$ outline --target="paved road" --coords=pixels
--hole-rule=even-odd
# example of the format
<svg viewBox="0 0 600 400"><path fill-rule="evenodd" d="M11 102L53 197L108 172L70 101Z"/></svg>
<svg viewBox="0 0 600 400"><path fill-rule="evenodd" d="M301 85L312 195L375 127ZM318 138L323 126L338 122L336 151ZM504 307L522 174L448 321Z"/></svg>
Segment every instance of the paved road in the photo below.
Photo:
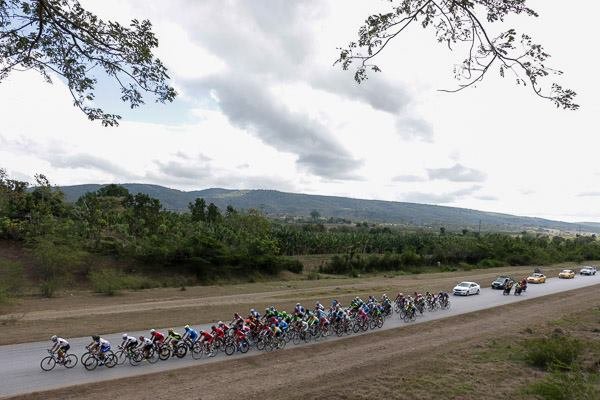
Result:
<svg viewBox="0 0 600 400"><path fill-rule="evenodd" d="M69 371L60 366L49 372L43 372L39 366L40 359L45 355L50 342L35 342L15 345L0 346L0 397L51 389L76 384L95 382L117 378L144 374L190 366L198 364L223 360L226 356L222 354L210 359L193 360L190 356L183 360L173 359L162 361L152 365L145 363L133 368L127 364L110 369L100 367L94 371L87 371L79 364ZM461 297L451 296L452 305L450 310L427 312L414 323L419 323L476 311L556 293L600 284L600 276L578 276L572 280L549 279L545 285L529 285L526 293L521 296L503 296L501 291L484 288L479 296ZM71 347L78 356L83 353L84 346L90 342L90 337L70 339ZM383 329L391 329L406 325L396 315L386 321ZM120 341L121 332L101 335L116 346ZM250 351L246 355L236 354L231 357L242 357L256 355L257 351ZM148 332L129 332L138 336ZM326 340L340 340L336 337L331 337Z"/></svg>

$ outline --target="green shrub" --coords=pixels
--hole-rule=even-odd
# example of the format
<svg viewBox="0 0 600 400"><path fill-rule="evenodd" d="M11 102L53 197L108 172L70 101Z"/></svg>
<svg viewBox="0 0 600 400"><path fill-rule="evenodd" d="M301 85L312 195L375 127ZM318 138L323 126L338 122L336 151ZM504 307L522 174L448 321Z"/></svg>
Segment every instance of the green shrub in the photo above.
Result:
<svg viewBox="0 0 600 400"><path fill-rule="evenodd" d="M88 278L95 292L105 294L110 296L114 295L124 288L124 284L125 280L123 274L114 269L106 269L94 270L88 274Z"/></svg>
<svg viewBox="0 0 600 400"><path fill-rule="evenodd" d="M470 264L464 262L460 262L458 265L458 268L461 270L466 271L470 271L475 268L474 267L474 266Z"/></svg>
<svg viewBox="0 0 600 400"><path fill-rule="evenodd" d="M49 298L53 297L55 293L59 286L59 284L58 279L54 279L50 278L42 281L39 286L40 292L43 297Z"/></svg>
<svg viewBox="0 0 600 400"><path fill-rule="evenodd" d="M153 280L147 277L142 276L138 275L123 275L120 280L122 289L140 290L153 288L159 286L159 282Z"/></svg>
<svg viewBox="0 0 600 400"><path fill-rule="evenodd" d="M557 371L550 374L542 380L532 383L524 390L525 394L533 395L540 399L549 400L595 400L600 398L600 393L594 383L594 378L590 375L580 371L560 372Z"/></svg>
<svg viewBox="0 0 600 400"><path fill-rule="evenodd" d="M302 263L298 260L292 259L283 259L282 261L284 264L286 269L291 272L298 274L302 273L304 267Z"/></svg>
<svg viewBox="0 0 600 400"><path fill-rule="evenodd" d="M493 259L483 259L478 263L478 267L483 268L494 268L503 267L507 265L507 263L499 260Z"/></svg>
<svg viewBox="0 0 600 400"><path fill-rule="evenodd" d="M316 271L313 270L308 273L307 278L309 280L319 280L320 278L320 274Z"/></svg>
<svg viewBox="0 0 600 400"><path fill-rule="evenodd" d="M578 359L583 349L583 345L579 339L564 335L555 335L545 338L537 338L531 339L525 342L524 359L527 364L544 370L565 369L569 369L574 362Z"/></svg>
<svg viewBox="0 0 600 400"><path fill-rule="evenodd" d="M25 278L23 266L20 263L8 260L0 260L0 302L5 302L9 300L9 298L21 294L25 285Z"/></svg>

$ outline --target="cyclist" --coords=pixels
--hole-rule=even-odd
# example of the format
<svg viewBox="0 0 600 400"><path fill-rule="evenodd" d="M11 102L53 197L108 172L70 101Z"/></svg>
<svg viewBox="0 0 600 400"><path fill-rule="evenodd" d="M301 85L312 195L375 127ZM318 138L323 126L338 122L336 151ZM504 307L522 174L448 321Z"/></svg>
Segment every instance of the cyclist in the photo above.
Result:
<svg viewBox="0 0 600 400"><path fill-rule="evenodd" d="M53 334L50 339L53 344L52 348L49 350L53 353L56 353L58 357L58 361L63 364L64 358L67 352L70 348L70 345L68 341Z"/></svg>
<svg viewBox="0 0 600 400"><path fill-rule="evenodd" d="M150 352L151 351L154 345L152 340L143 336L139 337L140 344L138 348L142 350L143 352L144 358L148 360Z"/></svg>
<svg viewBox="0 0 600 400"><path fill-rule="evenodd" d="M294 310L294 314L302 316L305 314L305 310L301 303L297 303Z"/></svg>
<svg viewBox="0 0 600 400"><path fill-rule="evenodd" d="M109 341L102 338L98 335L94 335L92 338L92 342L88 347L91 352L97 355L100 361L100 365L104 365L105 354L111 349L111 345Z"/></svg>
<svg viewBox="0 0 600 400"><path fill-rule="evenodd" d="M150 331L151 339L153 343L160 347L161 346L164 344L165 337L161 332L154 330L156 329L151 329Z"/></svg>
<svg viewBox="0 0 600 400"><path fill-rule="evenodd" d="M132 351L137 347L139 343L137 338L130 336L126 333L125 332L122 336L123 341L122 342L120 346L123 349L128 351Z"/></svg>
<svg viewBox="0 0 600 400"><path fill-rule="evenodd" d="M253 318L259 320L261 316L259 312L254 309L252 309L250 310L250 314L249 316Z"/></svg>
<svg viewBox="0 0 600 400"><path fill-rule="evenodd" d="M315 305L315 310L316 312L323 311L324 311L324 307L318 300Z"/></svg>
<svg viewBox="0 0 600 400"><path fill-rule="evenodd" d="M212 343L214 339L214 335L213 335L209 332L201 330L199 332L200 337L199 340L200 343L205 343L210 344Z"/></svg>
<svg viewBox="0 0 600 400"><path fill-rule="evenodd" d="M276 324L272 324L271 326L271 330L272 334L274 337L278 337L282 335L282 331L281 330Z"/></svg>
<svg viewBox="0 0 600 400"><path fill-rule="evenodd" d="M165 344L171 344L172 348L176 347L180 340L182 340L182 335L171 328L171 329L168 330L168 334L166 339Z"/></svg>
<svg viewBox="0 0 600 400"><path fill-rule="evenodd" d="M185 332L182 338L183 342L184 340L189 339L193 344L198 338L198 332L188 325L187 324L184 328Z"/></svg>

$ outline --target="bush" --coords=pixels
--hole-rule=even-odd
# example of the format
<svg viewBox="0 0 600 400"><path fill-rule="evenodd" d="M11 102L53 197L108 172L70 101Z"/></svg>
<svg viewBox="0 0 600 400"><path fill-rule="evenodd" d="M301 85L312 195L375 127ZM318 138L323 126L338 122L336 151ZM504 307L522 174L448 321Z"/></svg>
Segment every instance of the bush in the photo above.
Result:
<svg viewBox="0 0 600 400"><path fill-rule="evenodd" d="M547 400L594 400L599 398L600 394L598 390L594 385L593 379L591 376L580 371L572 371L570 372L553 372L542 380L529 385L525 390L525 394L533 395L539 398Z"/></svg>
<svg viewBox="0 0 600 400"><path fill-rule="evenodd" d="M120 280L121 284L121 288L124 289L140 290L153 288L159 286L157 282L149 278L143 276L135 275L123 275Z"/></svg>
<svg viewBox="0 0 600 400"><path fill-rule="evenodd" d="M539 338L531 339L525 342L525 347L524 358L525 362L532 366L545 370L564 369L569 369L578 358L583 350L583 345L579 339L563 335L556 335L546 338Z"/></svg>
<svg viewBox="0 0 600 400"><path fill-rule="evenodd" d="M291 259L284 259L283 261L285 268L289 271L297 274L301 274L303 270L304 266L303 265L299 260Z"/></svg>
<svg viewBox="0 0 600 400"><path fill-rule="evenodd" d="M478 263L478 267L483 268L492 268L503 267L507 265L507 263L499 260L493 259L483 259Z"/></svg>
<svg viewBox="0 0 600 400"><path fill-rule="evenodd" d="M40 292L43 297L49 298L53 297L55 293L59 286L58 279L46 279L41 282L39 288L40 288Z"/></svg>
<svg viewBox="0 0 600 400"><path fill-rule="evenodd" d="M5 297L5 299L21 294L25 285L25 278L23 266L17 262L6 260L0 260L0 292L4 293L0 297Z"/></svg>
<svg viewBox="0 0 600 400"><path fill-rule="evenodd" d="M88 278L95 292L105 294L110 296L114 295L125 286L125 281L124 277L120 272L113 269L101 269L92 271L88 274Z"/></svg>
<svg viewBox="0 0 600 400"><path fill-rule="evenodd" d="M317 272L313 270L308 273L307 278L309 280L319 280L320 278L320 274Z"/></svg>

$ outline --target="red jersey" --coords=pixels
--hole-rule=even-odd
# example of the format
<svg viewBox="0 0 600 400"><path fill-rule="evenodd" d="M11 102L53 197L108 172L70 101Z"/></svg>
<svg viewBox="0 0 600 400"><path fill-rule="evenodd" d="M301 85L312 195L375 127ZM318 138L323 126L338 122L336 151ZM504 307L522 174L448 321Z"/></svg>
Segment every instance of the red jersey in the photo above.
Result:
<svg viewBox="0 0 600 400"><path fill-rule="evenodd" d="M163 342L165 338L163 334L157 331L155 331L152 335L151 333L152 340L153 342L157 342L161 343Z"/></svg>
<svg viewBox="0 0 600 400"><path fill-rule="evenodd" d="M223 329L219 328L215 328L213 331L214 336L221 338L225 336Z"/></svg>

